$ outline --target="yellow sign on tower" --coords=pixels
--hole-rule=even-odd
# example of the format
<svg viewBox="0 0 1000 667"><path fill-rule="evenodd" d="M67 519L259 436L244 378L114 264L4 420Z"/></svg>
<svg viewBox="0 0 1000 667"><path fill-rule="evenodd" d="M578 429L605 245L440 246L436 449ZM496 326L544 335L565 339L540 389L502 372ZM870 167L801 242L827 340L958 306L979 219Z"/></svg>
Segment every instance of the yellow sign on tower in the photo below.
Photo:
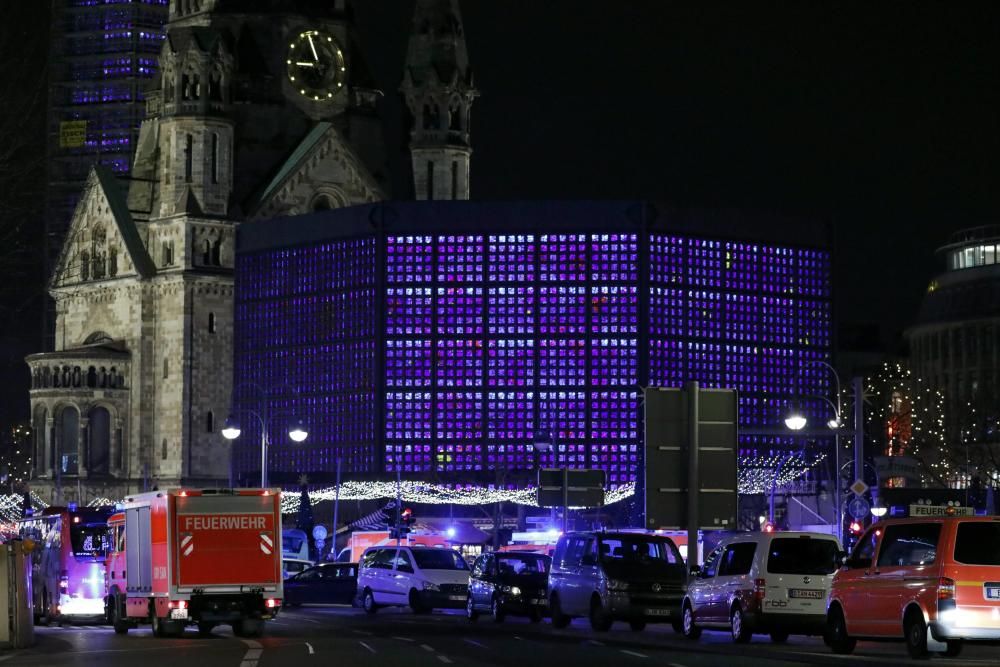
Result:
<svg viewBox="0 0 1000 667"><path fill-rule="evenodd" d="M85 145L87 126L87 120L80 120L76 121L64 121L60 123L60 131L59 144L61 148L79 148Z"/></svg>

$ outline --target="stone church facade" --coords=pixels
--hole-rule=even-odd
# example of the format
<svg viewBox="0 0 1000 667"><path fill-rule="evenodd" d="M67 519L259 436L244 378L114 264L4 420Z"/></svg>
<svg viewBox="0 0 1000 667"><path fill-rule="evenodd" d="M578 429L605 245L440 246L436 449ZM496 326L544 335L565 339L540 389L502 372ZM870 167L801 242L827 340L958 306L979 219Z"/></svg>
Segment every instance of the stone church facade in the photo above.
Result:
<svg viewBox="0 0 1000 667"><path fill-rule="evenodd" d="M383 200L386 194L381 123L374 108L380 94L367 72L357 43L349 0L172 0L157 85L146 94L147 118L142 125L130 179L125 183L99 167L91 172L49 286L57 311L54 351L30 355L32 420L35 434L32 490L51 502L87 501L159 487L227 485L231 478L230 444L219 433L232 405L233 274L236 225L243 221L275 218ZM418 198L468 198L469 110L474 94L456 0L418 0L402 90L415 119L412 141Z"/></svg>

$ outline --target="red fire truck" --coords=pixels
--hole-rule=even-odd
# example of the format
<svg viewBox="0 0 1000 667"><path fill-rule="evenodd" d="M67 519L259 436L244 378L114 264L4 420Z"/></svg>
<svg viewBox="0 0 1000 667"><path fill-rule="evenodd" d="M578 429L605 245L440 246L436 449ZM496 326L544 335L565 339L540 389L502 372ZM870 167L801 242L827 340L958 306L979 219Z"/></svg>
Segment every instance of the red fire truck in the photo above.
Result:
<svg viewBox="0 0 1000 667"><path fill-rule="evenodd" d="M144 623L151 623L156 636L176 636L189 624L197 625L200 634L209 634L215 625L229 623L237 636L258 636L263 632L265 621L278 615L282 600L280 491L269 489L175 490L139 494L126 499L121 509L110 517L111 548L106 562L107 615L117 634Z"/></svg>

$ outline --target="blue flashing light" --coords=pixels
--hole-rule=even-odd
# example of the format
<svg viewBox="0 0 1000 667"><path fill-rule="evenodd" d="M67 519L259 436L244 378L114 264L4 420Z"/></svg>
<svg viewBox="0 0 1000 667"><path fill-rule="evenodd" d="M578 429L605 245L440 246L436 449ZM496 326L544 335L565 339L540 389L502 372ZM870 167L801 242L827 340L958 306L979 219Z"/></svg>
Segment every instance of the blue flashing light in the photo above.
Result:
<svg viewBox="0 0 1000 667"><path fill-rule="evenodd" d="M78 504L75 502L72 502L68 503L68 510L71 512L76 512L78 508Z"/></svg>
<svg viewBox="0 0 1000 667"><path fill-rule="evenodd" d="M448 527L446 530L446 536L449 538L454 538L456 535L456 531L455 527Z"/></svg>

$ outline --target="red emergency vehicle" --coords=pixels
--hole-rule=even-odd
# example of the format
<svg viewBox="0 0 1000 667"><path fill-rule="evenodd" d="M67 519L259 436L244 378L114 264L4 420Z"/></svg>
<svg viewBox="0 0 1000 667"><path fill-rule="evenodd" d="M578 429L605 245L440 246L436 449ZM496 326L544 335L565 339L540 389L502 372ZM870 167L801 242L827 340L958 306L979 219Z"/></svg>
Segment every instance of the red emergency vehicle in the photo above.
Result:
<svg viewBox="0 0 1000 667"><path fill-rule="evenodd" d="M257 636L263 632L265 621L276 616L282 603L281 529L280 492L272 489L198 490L178 489L136 495L125 500L123 509L109 518L112 548L107 557L107 615L116 632L122 634L142 623L151 623L156 636L178 635L189 624L197 625L199 632L207 635L217 624L231 624L237 636Z"/></svg>

